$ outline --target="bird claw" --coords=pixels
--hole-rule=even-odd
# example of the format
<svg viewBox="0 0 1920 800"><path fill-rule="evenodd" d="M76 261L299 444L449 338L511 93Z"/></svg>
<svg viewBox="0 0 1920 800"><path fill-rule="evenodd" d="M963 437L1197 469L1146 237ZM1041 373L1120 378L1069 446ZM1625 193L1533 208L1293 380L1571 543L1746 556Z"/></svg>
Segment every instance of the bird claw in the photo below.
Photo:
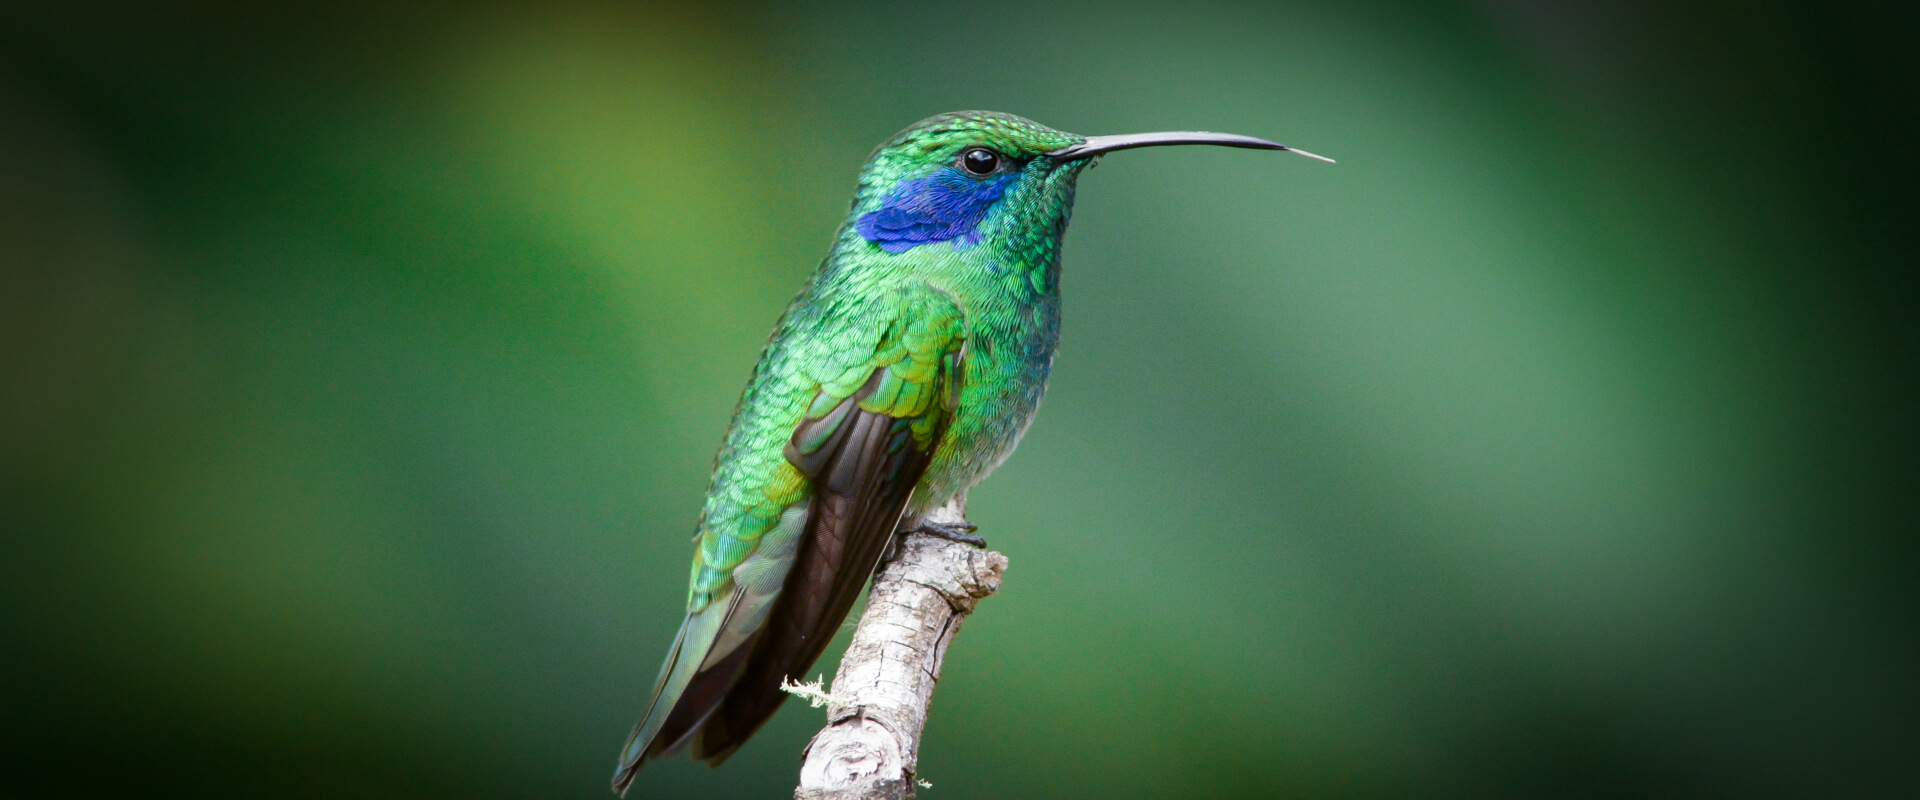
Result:
<svg viewBox="0 0 1920 800"><path fill-rule="evenodd" d="M901 534L914 533L922 533L983 549L987 547L986 539L973 532L979 528L975 525L967 522L947 523L920 521L910 528L900 530Z"/></svg>

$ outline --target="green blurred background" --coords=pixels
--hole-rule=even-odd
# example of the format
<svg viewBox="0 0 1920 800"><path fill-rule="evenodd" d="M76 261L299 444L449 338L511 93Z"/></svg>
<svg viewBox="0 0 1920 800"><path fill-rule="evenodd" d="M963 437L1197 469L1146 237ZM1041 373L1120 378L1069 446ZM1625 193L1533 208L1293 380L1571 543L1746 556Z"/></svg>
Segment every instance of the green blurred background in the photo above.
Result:
<svg viewBox="0 0 1920 800"><path fill-rule="evenodd" d="M1338 166L1243 150L1165 149L1116 154L1086 176L1066 253L1067 327L1046 409L1020 452L972 496L973 517L1014 566L952 652L924 744L925 797L1882 797L1918 792L1916 569L1912 396L1920 15L1912 4L1522 2L1263 4L770 4L732 11L580 2L144 7L26 1L0 8L0 604L3 792L15 796L604 797L615 755L679 619L693 519L722 428L770 323L822 255L869 148L920 117L961 108L1002 109L1085 134L1195 128L1263 135L1340 159ZM641 773L636 797L785 797L819 712L794 703L722 770L669 761Z"/></svg>

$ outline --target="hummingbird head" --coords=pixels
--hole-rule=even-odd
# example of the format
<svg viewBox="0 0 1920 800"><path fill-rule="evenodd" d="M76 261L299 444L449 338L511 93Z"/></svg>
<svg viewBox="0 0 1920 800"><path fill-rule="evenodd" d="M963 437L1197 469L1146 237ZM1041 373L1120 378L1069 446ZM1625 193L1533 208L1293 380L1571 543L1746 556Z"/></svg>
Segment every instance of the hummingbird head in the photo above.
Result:
<svg viewBox="0 0 1920 800"><path fill-rule="evenodd" d="M1045 154L1085 142L1084 137L1056 130L1014 115L968 110L935 116L914 124L875 150L862 174L854 202L853 227L869 246L894 255L930 245L965 251L990 236L1064 217L1071 205L1075 178L1088 162L1081 160L1054 161Z"/></svg>
<svg viewBox="0 0 1920 800"><path fill-rule="evenodd" d="M1135 147L1186 144L1205 144L1262 149L1291 150L1283 145L1252 137L1204 132L1175 132L1090 137L1059 131L1015 115L986 111L962 111L937 115L912 125L875 150L862 173L844 245L869 247L893 255L921 249L965 251L988 240L1013 251L1007 255L1031 258L1051 266L1070 213L1077 176L1101 154Z"/></svg>

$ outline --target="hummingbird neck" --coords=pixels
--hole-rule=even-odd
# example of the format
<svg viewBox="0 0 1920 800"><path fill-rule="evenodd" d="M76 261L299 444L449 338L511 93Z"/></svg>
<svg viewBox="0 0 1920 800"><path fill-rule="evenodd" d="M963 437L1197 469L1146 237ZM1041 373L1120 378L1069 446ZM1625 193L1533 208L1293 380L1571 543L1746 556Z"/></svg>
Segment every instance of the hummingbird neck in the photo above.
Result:
<svg viewBox="0 0 1920 800"><path fill-rule="evenodd" d="M1058 292L1061 243L1071 216L1078 175L1087 162L1077 161L1054 165L1047 169L1023 171L1019 184L981 224L983 246L992 252L992 264L1024 280L1026 286L1009 285L1017 299L1029 301Z"/></svg>

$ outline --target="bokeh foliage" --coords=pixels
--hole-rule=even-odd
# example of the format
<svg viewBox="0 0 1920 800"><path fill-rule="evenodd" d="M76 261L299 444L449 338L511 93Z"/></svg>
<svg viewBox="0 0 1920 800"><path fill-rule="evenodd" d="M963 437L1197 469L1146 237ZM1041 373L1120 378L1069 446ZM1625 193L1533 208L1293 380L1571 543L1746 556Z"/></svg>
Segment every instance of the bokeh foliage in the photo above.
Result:
<svg viewBox="0 0 1920 800"><path fill-rule="evenodd" d="M598 797L678 618L693 518L714 446L766 329L824 251L865 153L904 124L946 109L998 108L1086 134L1198 127L1267 136L1341 159L1337 167L1265 153L1194 149L1118 153L1086 176L1067 250L1065 344L1045 411L1019 454L972 496L973 516L1014 567L952 653L924 746L928 797L1883 796L1915 789L1915 575L1912 352L1919 15L1889 4L1474 3L769 4L729 10L608 3L314 4L252 9L18 2L0 10L0 630L6 786L21 795ZM642 773L636 797L783 797L819 714L795 703L720 771L673 761Z"/></svg>

